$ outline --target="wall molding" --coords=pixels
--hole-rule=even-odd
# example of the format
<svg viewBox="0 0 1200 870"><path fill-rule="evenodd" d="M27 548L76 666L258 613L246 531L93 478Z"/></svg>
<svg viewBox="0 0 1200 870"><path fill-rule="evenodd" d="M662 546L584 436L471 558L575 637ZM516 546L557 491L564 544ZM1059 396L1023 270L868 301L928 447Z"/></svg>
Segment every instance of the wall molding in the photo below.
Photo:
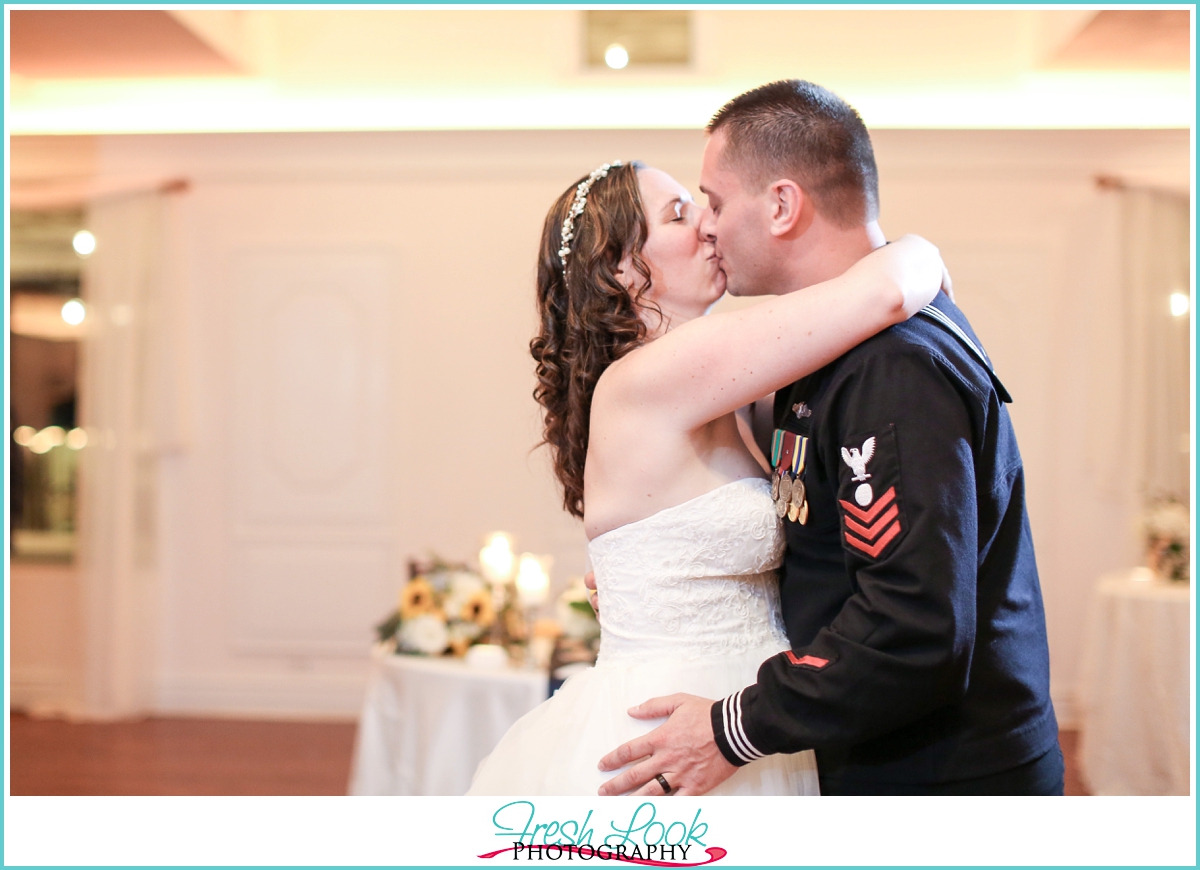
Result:
<svg viewBox="0 0 1200 870"><path fill-rule="evenodd" d="M359 674L257 674L249 675L224 673L183 675L160 678L155 687L154 713L158 714L277 719L317 719L343 721L356 720L362 708L367 684L366 668Z"/></svg>
<svg viewBox="0 0 1200 870"><path fill-rule="evenodd" d="M67 669L47 667L29 667L13 666L10 673L10 708L23 711L35 717L61 717L76 719L81 717L82 707L78 695L77 676Z"/></svg>
<svg viewBox="0 0 1200 870"><path fill-rule="evenodd" d="M1081 714L1077 688L1073 685L1051 688L1051 698L1060 730L1078 730L1081 726Z"/></svg>

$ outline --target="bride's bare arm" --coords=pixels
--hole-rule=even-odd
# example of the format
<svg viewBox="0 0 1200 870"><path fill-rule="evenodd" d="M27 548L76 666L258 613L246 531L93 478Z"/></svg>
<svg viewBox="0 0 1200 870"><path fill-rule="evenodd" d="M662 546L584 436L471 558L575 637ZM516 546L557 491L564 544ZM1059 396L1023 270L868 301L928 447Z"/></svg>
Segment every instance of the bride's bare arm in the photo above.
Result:
<svg viewBox="0 0 1200 870"><path fill-rule="evenodd" d="M660 409L669 425L690 430L722 416L825 365L873 335L912 316L934 298L942 282L943 264L935 246L918 236L908 236L871 253L840 276L742 310L699 318L683 325L637 351L610 372L610 387L619 391L621 401L650 412Z"/></svg>
<svg viewBox="0 0 1200 870"><path fill-rule="evenodd" d="M755 429L752 414L754 405L749 405L739 408L735 415L736 424L739 432L750 454L767 474L772 470L766 455L767 451L759 443Z"/></svg>

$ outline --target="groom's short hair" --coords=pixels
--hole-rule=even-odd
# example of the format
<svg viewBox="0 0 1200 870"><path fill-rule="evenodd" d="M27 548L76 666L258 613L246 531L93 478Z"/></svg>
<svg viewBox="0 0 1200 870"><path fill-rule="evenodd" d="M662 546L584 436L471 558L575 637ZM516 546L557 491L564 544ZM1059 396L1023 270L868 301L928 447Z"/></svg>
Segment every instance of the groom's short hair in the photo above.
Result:
<svg viewBox="0 0 1200 870"><path fill-rule="evenodd" d="M759 191L775 180L787 177L801 186L813 199L818 210L829 219L845 227L863 225L878 218L878 175L869 134L856 110L829 90L807 81L792 79L771 83L739 95L721 108L707 125L708 134L723 129L727 138L722 160L735 169L743 180Z"/></svg>

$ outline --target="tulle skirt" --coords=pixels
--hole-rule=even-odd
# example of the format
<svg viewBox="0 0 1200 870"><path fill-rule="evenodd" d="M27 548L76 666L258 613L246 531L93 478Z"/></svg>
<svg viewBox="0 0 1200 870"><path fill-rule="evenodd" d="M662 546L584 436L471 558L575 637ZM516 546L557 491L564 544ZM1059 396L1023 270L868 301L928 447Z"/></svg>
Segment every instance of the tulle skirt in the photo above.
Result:
<svg viewBox="0 0 1200 870"><path fill-rule="evenodd" d="M626 710L654 697L682 692L718 700L754 682L760 663L780 650L772 647L728 656L683 660L656 657L643 662L604 662L569 678L554 696L517 721L477 770L468 795L595 795L603 782L621 771L601 772L597 767L600 758L630 739L646 733L666 720L636 720ZM814 752L770 756L742 767L710 794L719 795L815 795L819 793Z"/></svg>

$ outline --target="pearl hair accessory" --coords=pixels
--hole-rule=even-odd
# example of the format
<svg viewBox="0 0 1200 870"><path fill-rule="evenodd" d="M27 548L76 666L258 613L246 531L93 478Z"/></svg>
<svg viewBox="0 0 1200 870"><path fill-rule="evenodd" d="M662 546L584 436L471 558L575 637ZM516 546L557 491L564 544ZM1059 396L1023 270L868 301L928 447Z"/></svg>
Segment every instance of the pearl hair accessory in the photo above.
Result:
<svg viewBox="0 0 1200 870"><path fill-rule="evenodd" d="M587 178L577 186L573 203L567 217L562 224L561 233L562 245L558 253L565 274L567 259L571 252L570 243L574 237L574 224L576 219L583 211L586 205L588 193L596 181L607 176L611 169L624 165L622 161L618 160L610 163L605 163L592 172Z"/></svg>

